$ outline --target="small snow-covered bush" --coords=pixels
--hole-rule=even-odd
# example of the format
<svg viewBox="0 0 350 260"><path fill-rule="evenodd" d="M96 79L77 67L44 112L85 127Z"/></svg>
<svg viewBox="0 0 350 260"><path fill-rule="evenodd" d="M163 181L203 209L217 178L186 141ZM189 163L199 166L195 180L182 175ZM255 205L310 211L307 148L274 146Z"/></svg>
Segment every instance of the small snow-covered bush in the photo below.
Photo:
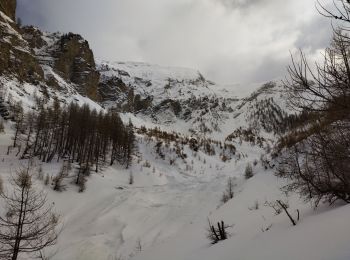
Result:
<svg viewBox="0 0 350 260"><path fill-rule="evenodd" d="M143 167L150 168L151 168L151 165L149 161L145 161L145 164L144 162Z"/></svg>
<svg viewBox="0 0 350 260"><path fill-rule="evenodd" d="M248 163L245 169L245 174L244 172L245 179L249 179L254 176L252 166L250 163Z"/></svg>

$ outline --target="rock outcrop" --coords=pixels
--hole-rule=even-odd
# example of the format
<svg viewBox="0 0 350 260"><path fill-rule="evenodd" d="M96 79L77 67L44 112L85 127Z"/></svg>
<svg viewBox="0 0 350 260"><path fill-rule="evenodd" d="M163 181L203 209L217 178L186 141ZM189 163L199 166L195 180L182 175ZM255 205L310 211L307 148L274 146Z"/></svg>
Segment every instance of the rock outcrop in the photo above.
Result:
<svg viewBox="0 0 350 260"><path fill-rule="evenodd" d="M20 27L14 22L15 18L16 1L8 0L1 0L0 5L0 38L0 76L15 78L21 82L27 82L35 85L39 85L60 90L69 86L80 94L88 97L96 101L100 100L98 88L100 79L100 75L96 68L93 52L89 47L89 43L78 34L45 33L32 26Z"/></svg>
<svg viewBox="0 0 350 260"><path fill-rule="evenodd" d="M89 46L88 42L79 35L77 34L70 33L62 36L56 44L56 48L53 54L55 60L54 69L56 72L66 80L71 82L77 85L77 92L94 100L98 100L98 95L99 73L97 72L93 53Z"/></svg>
<svg viewBox="0 0 350 260"><path fill-rule="evenodd" d="M29 46L27 41L22 38L21 31L16 24L8 20L8 18L1 15L0 16L0 75L10 76L16 78L20 81L30 82L31 83L36 84L44 79L44 74L42 69L38 61L35 56L34 52Z"/></svg>
<svg viewBox="0 0 350 260"><path fill-rule="evenodd" d="M1 11L10 18L14 21L15 21L16 17L16 0L1 0L0 3L0 11Z"/></svg>

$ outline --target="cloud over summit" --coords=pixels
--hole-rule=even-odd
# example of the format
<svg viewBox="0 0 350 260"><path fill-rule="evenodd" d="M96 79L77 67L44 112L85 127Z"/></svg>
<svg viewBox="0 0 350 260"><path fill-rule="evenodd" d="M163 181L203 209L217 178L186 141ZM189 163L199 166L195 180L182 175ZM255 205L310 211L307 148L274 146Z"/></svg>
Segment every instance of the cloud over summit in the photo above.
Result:
<svg viewBox="0 0 350 260"><path fill-rule="evenodd" d="M140 61L168 65L191 67L201 70L208 78L224 83L263 81L284 76L289 60L289 52L301 47L306 48L311 57L326 46L330 38L330 23L318 14L314 7L314 0L296 0L292 1L270 0L118 0L19 0L18 13L26 24L34 24L48 31L71 31L82 34L88 40L96 55L108 60Z"/></svg>

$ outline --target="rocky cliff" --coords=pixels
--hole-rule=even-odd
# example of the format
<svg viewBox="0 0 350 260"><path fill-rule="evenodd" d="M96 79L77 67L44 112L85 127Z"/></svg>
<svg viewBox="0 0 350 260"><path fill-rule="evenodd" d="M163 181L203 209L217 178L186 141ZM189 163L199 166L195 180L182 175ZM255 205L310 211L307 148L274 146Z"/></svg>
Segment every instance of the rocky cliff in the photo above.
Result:
<svg viewBox="0 0 350 260"><path fill-rule="evenodd" d="M12 21L6 16L0 13L0 75L3 75L17 78L18 80L32 83L36 84L44 79L44 74L42 69L40 66L33 50L29 45L27 41L22 37L20 28Z"/></svg>
<svg viewBox="0 0 350 260"><path fill-rule="evenodd" d="M16 0L1 0L0 3L0 11L2 12L14 21L15 21L16 15Z"/></svg>
<svg viewBox="0 0 350 260"><path fill-rule="evenodd" d="M71 33L66 34L54 33L45 33L34 27L20 27L14 22L15 18L16 1L8 0L1 0L0 5L0 76L17 79L20 82L25 82L50 88L61 89L70 86L80 94L95 100L99 100L98 87L100 77L95 64L93 53L89 46L88 42L79 35Z"/></svg>
<svg viewBox="0 0 350 260"><path fill-rule="evenodd" d="M93 53L89 46L89 43L78 34L69 33L61 36L59 40L55 43L56 47L54 52L52 54L55 59L54 68L63 78L77 85L77 89L80 94L87 96L94 100L98 100L98 93L99 73L97 72Z"/></svg>

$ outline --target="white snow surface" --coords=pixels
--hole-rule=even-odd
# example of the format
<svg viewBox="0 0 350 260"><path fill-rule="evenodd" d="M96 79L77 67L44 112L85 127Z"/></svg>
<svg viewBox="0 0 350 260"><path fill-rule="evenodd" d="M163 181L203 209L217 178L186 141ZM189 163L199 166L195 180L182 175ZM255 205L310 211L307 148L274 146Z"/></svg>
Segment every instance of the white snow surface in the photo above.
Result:
<svg viewBox="0 0 350 260"><path fill-rule="evenodd" d="M210 260L214 258L222 260L263 259L276 260L285 259L316 260L325 259L349 260L350 252L348 245L350 238L350 228L347 224L350 211L350 206L337 205L330 208L325 205L314 211L311 206L302 202L296 195L290 194L289 198L290 212L296 217L295 209L300 209L301 216L297 226L293 227L284 213L276 216L270 207L264 206L264 202L287 198L279 189L284 183L277 179L271 170L264 170L260 164L254 167L255 176L248 180L244 179L243 174L246 163L258 158L263 151L244 143L240 148L241 154L247 154L245 158L224 163L216 156L208 156L200 152L195 155L188 149L188 160L177 159L175 164L170 166L168 161L157 158L154 149L155 142L138 137L139 155L132 167L127 170L119 166L108 167L101 173L91 175L88 180L86 192L78 193L76 187L67 179L67 189L61 193L53 191L50 185L46 186L34 177L38 189L44 189L48 194L49 201L54 203L56 211L62 216L64 226L56 246L46 250L47 256L54 252L53 260L74 259L95 260L133 259L138 260ZM0 173L7 186L9 177L24 161L20 161L14 156L16 149L6 156L7 146L11 144L11 131L10 124L6 123L6 134L0 134ZM214 223L222 220L233 227L228 231L232 234L229 239L212 246L206 238L207 219ZM219 202L228 177L233 177L236 183L234 198L223 205ZM61 163L46 164L36 161L36 166L42 165L44 173L54 176L59 170ZM128 185L130 172L134 177L134 184ZM184 169L186 164L192 165L193 169L189 170ZM151 167L145 167L145 162L149 162ZM261 231L269 227L269 231ZM258 203L258 209L253 208Z"/></svg>
<svg viewBox="0 0 350 260"><path fill-rule="evenodd" d="M109 77L116 76L122 79L126 85L136 86L135 90L135 94L139 94L142 96L153 96L154 100L156 104L166 99L172 99L181 100L190 98L194 95L196 98L203 97L210 97L215 96L228 99L230 98L234 99L246 97L261 86L261 82L248 85L235 84L227 85L220 85L206 79L198 70L187 68L163 66L141 62L113 62L97 59L97 66L101 73L102 77Z"/></svg>
<svg viewBox="0 0 350 260"><path fill-rule="evenodd" d="M259 83L248 85L235 84L229 85L220 85L205 79L197 70L185 68L170 67L138 62L111 62L98 59L97 64L102 80L116 77L120 79L127 85L134 89L134 95L138 94L143 98L152 97L151 109L144 111L135 111L135 113L126 113L121 116L126 120L131 119L136 126L158 127L166 131L175 131L187 135L195 135L222 141L237 128L241 127L246 128L252 126L249 117L250 110L259 101L271 98L283 110L288 114L289 110L286 106L286 96L281 81L275 79L276 84L275 88L260 90L264 83ZM182 109L177 116L168 105L163 105L169 100L176 101ZM121 93L118 101L127 99L125 93ZM114 105L114 100L104 104L107 108ZM262 133L263 136L270 137L270 134Z"/></svg>
<svg viewBox="0 0 350 260"><path fill-rule="evenodd" d="M49 202L54 203L56 211L62 216L63 228L56 245L46 250L46 255L52 255L52 260L219 260L341 260L350 259L350 228L348 224L350 206L337 204L330 207L324 204L315 210L292 193L288 197L279 189L286 183L274 177L274 170L265 170L258 159L266 153L265 149L243 142L234 142L238 152L235 157L226 162L222 161L219 154L209 156L200 151L195 154L185 145L186 159L178 158L173 150L174 144L170 144L164 161L155 152L156 141L137 134L138 153L135 157L133 165L128 169L118 166L106 166L102 173L93 173L88 179L86 192L80 193L70 178L66 180L67 188L62 192L55 192L50 185L46 186L34 176L36 188L47 191ZM134 63L124 64L112 65L125 70L136 77L148 78L155 82L159 82L159 88L152 88L157 95L169 75L180 80L195 79L200 75L195 71L154 68L150 69L146 64ZM233 112L220 113L220 126L221 130L211 135L221 141L236 128L249 126L248 114L255 101L248 98L233 104ZM19 166L28 162L18 160L16 148L6 155L7 149L12 143L12 123L5 122L5 133L0 133L0 175L5 183L5 188L9 188L9 178ZM22 102L26 111L34 106L34 94L42 95L36 86L24 84L4 78L0 78L6 98L9 94L14 100ZM165 125L152 122L145 116L124 113L122 117L126 122L130 117L136 126L146 125L148 127L158 126L167 131L176 131L189 135L189 129L193 123L176 119L172 124ZM222 220L233 227L229 229L231 236L225 241L212 246L206 237L209 218L212 224ZM293 227L285 214L275 215L273 209L265 205L265 201L272 202L277 199L288 200L291 214L296 218L296 210L300 210L300 221ZM102 109L99 105L79 95L62 82L65 92L49 91L50 96L57 95L64 104L74 100L80 104L88 103L92 108ZM223 205L220 200L229 177L235 178L234 198ZM287 110L282 88L259 96L257 100L273 96L276 103ZM35 161L35 167L42 165L45 174L55 177L61 166L61 162L48 164ZM246 181L243 175L246 163L259 162L253 167L254 177ZM210 84L205 82L199 86L192 86L194 90L205 94L214 93ZM273 143L274 136L261 130L260 134ZM129 179L131 173L135 182L130 186ZM0 213L4 211L3 202L0 202ZM52 75L60 78L51 71L47 71ZM169 92L172 96L176 98L176 93ZM29 259L24 254L20 259ZM170 165L170 159L174 159L174 164Z"/></svg>

